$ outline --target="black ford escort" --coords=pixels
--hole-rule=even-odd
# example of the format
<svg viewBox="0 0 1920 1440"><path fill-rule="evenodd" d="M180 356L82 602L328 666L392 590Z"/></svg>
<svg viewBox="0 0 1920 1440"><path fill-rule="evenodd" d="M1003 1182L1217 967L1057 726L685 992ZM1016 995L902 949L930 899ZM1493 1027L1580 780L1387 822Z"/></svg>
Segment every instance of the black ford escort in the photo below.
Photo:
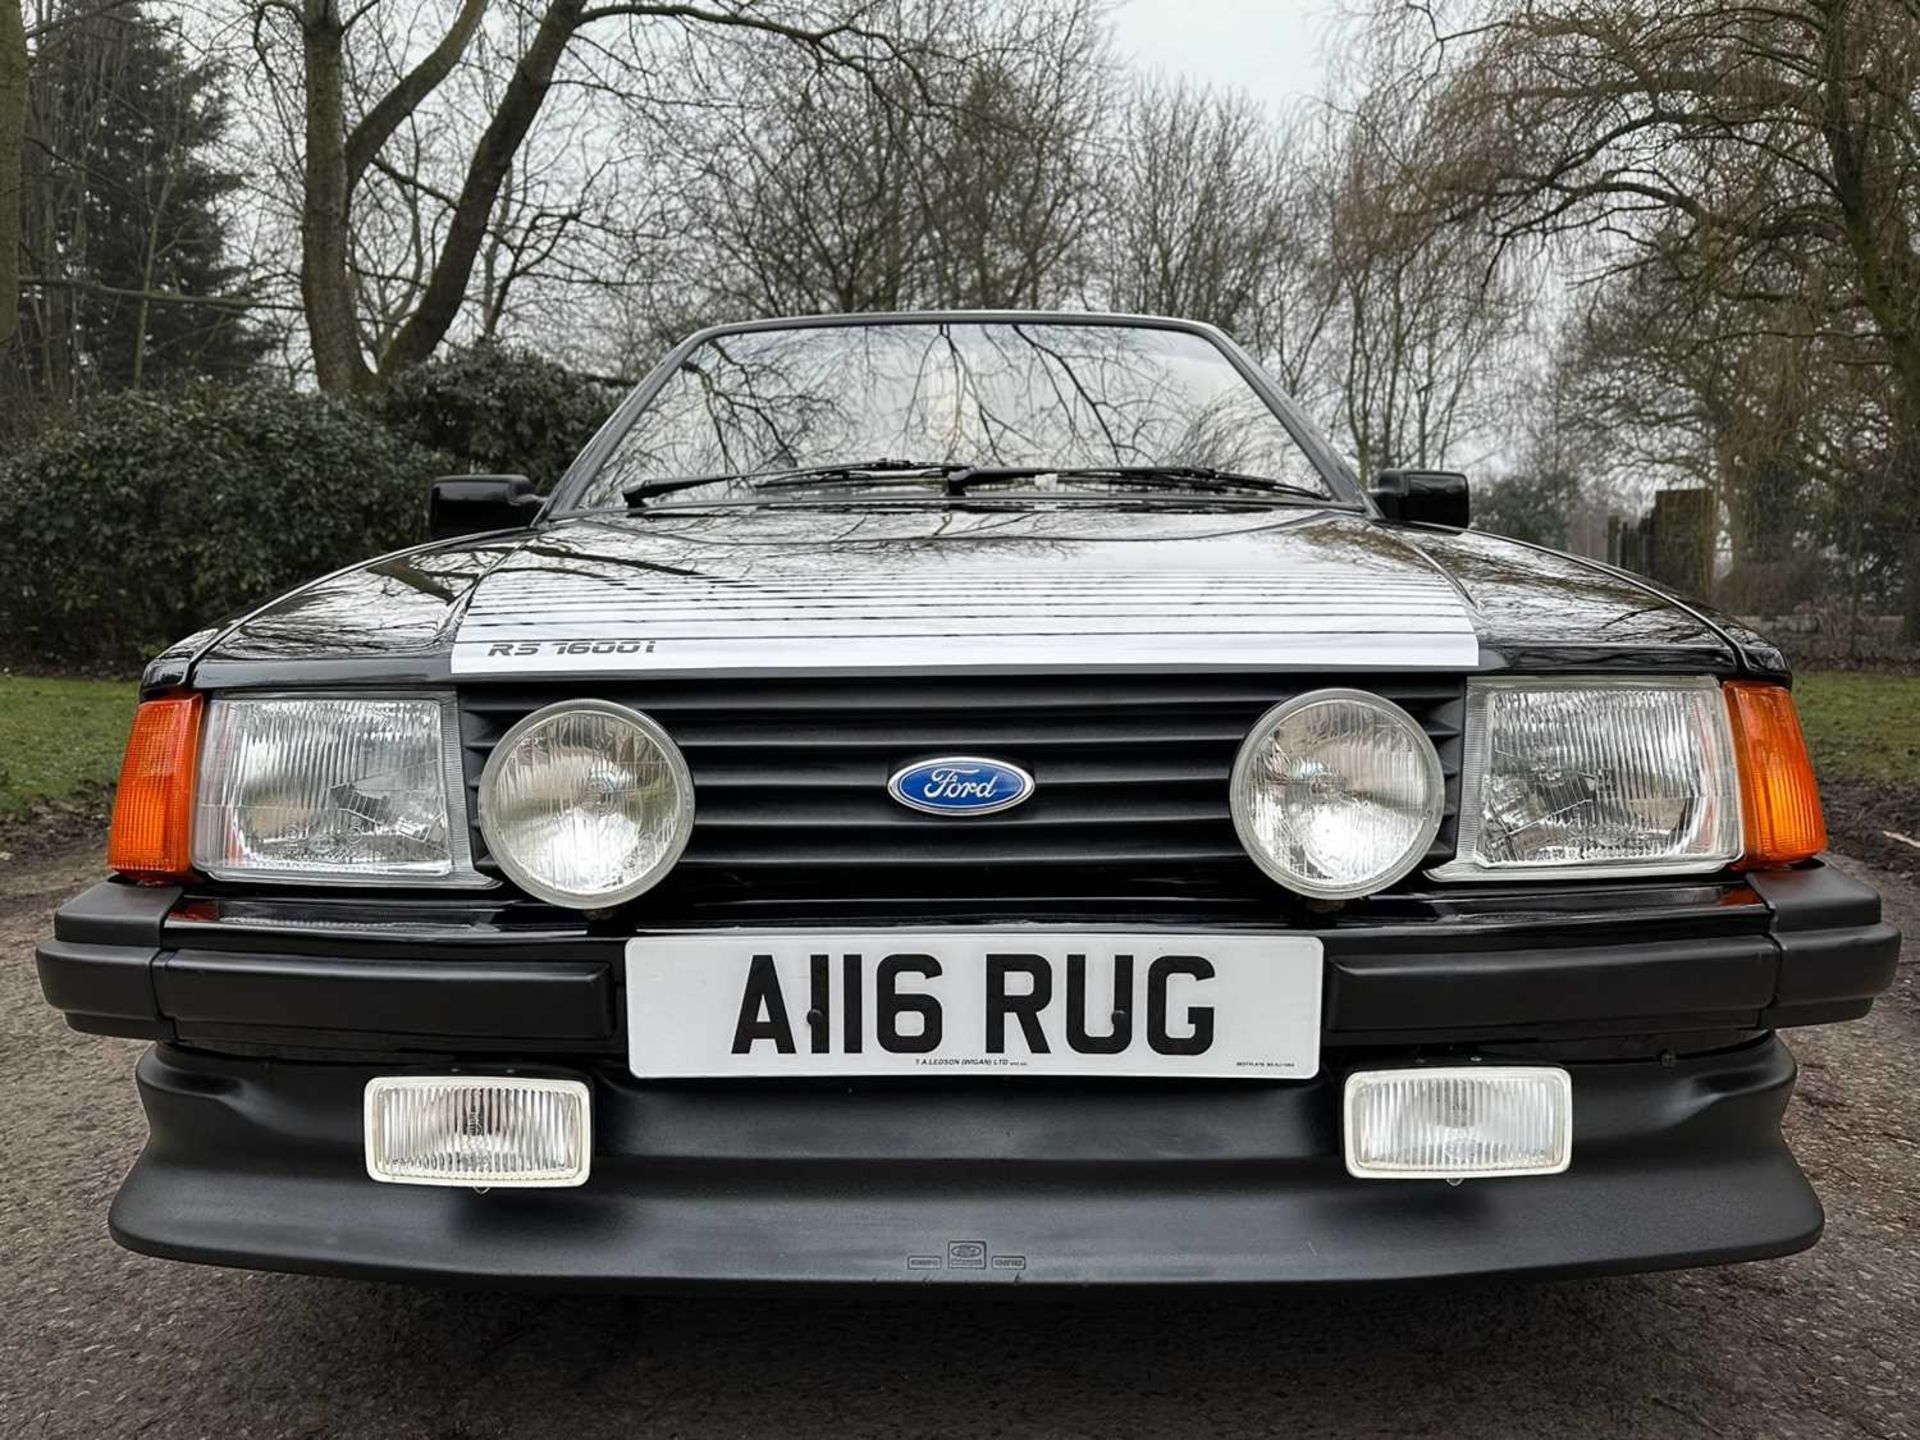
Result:
<svg viewBox="0 0 1920 1440"><path fill-rule="evenodd" d="M1127 317L974 313L824 318L719 327L685 341L625 402L547 499L515 477L461 477L434 488L432 543L329 576L166 652L149 668L117 798L108 879L64 906L37 957L44 993L79 1029L155 1040L138 1073L152 1136L111 1209L120 1243L172 1259L366 1276L607 1287L707 1282L1256 1283L1635 1269L1778 1256L1815 1240L1823 1213L1779 1131L1795 1068L1776 1028L1858 1018L1890 981L1898 944L1873 892L1820 862L1824 826L1780 651L1736 623L1607 566L1471 532L1462 476L1390 471L1368 491L1241 351L1206 326Z"/></svg>

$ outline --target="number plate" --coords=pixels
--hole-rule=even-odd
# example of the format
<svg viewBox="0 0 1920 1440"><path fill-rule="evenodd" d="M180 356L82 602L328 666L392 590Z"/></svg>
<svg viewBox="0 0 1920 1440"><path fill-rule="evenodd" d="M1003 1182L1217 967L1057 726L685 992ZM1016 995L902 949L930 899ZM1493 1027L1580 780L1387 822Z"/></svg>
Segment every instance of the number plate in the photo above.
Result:
<svg viewBox="0 0 1920 1440"><path fill-rule="evenodd" d="M1309 937L1200 934L891 933L713 933L636 937L625 951L630 1069L641 1078L982 1074L1309 1078L1318 1068L1322 955L1321 942Z"/></svg>

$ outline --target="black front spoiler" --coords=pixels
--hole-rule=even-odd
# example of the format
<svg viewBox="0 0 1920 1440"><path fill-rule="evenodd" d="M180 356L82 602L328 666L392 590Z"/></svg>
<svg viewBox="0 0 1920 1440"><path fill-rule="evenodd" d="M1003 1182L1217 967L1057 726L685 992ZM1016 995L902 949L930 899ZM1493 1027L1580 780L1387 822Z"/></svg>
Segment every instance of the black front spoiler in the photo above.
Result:
<svg viewBox="0 0 1920 1440"><path fill-rule="evenodd" d="M960 1082L905 1085L641 1086L612 1066L583 1072L594 1084L596 1151L591 1179L577 1190L487 1192L379 1185L364 1173L360 1103L367 1078L396 1068L220 1059L159 1047L143 1058L138 1077L153 1136L112 1207L113 1236L131 1249L179 1260L371 1278L598 1289L863 1284L1254 1285L1589 1273L1688 1266L1784 1255L1815 1242L1823 1211L1778 1131L1795 1072L1786 1047L1770 1037L1729 1051L1662 1060L1571 1064L1576 1123L1572 1169L1558 1177L1447 1183L1356 1181L1340 1162L1338 1070L1305 1084Z"/></svg>

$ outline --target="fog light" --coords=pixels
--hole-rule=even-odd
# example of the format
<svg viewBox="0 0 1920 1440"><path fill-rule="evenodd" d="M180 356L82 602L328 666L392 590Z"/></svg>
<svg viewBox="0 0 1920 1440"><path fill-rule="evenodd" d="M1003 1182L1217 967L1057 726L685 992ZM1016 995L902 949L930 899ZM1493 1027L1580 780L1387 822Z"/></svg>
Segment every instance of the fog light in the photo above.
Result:
<svg viewBox="0 0 1920 1440"><path fill-rule="evenodd" d="M364 1102L365 1144L367 1171L374 1180L391 1183L472 1187L568 1187L582 1184L588 1177L591 1154L591 1117L588 1088L582 1081L461 1075L377 1077L367 1083Z"/></svg>
<svg viewBox="0 0 1920 1440"><path fill-rule="evenodd" d="M1571 1149L1571 1080L1566 1070L1548 1067L1493 1067L1414 1068L1353 1073L1346 1082L1344 1104L1345 1161L1350 1175L1376 1179L1460 1179L1556 1174L1568 1168Z"/></svg>

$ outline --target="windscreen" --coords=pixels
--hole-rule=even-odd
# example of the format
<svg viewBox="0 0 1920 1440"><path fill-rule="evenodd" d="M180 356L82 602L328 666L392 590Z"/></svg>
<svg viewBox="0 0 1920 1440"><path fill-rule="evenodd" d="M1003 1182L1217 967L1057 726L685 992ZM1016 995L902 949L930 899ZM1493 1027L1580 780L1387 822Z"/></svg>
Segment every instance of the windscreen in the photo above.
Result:
<svg viewBox="0 0 1920 1440"><path fill-rule="evenodd" d="M881 461L1007 467L1195 466L1264 477L1331 497L1329 486L1271 408L1218 347L1201 334L1142 326L1020 322L902 322L750 331L714 337L692 350L635 421L575 504L587 508L618 506L629 487L691 476L739 476ZM747 495L752 486L717 487ZM704 487L687 498L713 499Z"/></svg>

